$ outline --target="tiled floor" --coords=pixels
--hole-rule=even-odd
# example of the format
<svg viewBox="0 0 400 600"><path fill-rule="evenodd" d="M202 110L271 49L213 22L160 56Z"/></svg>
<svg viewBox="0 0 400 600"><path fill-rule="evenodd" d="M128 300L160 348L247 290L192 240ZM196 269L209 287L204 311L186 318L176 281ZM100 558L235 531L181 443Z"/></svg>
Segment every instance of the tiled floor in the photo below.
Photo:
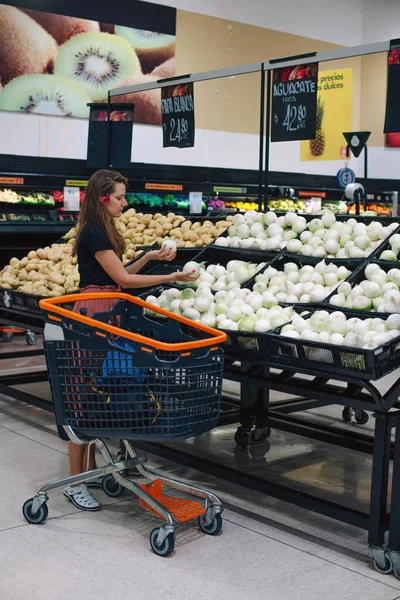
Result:
<svg viewBox="0 0 400 600"><path fill-rule="evenodd" d="M50 496L48 521L39 527L26 524L21 513L21 505L42 483L65 476L67 468L66 444L56 437L51 415L3 397L0 401L0 449L3 492L0 498L0 597L6 600L64 600L76 597L92 600L118 600L127 597L143 600L153 595L176 599L269 600L320 600L394 600L400 597L400 582L392 576L383 576L373 570L367 556L365 533L235 486L153 457L151 462L179 478L200 482L221 495L228 507L224 512L224 532L215 538L204 536L193 523L178 529L175 553L167 559L156 557L149 548L148 535L158 521L138 507L138 501L127 493L116 501L96 492L103 505L102 511L92 514L78 511L57 491ZM288 464L302 454L304 465L314 455L329 455L329 448L311 447L309 442L284 439L284 434L277 433L275 441L271 438L271 453L276 448L271 465ZM228 455L227 447L230 431L225 431L224 453ZM258 469L260 464L251 466L251 458L247 468ZM214 445L220 442L207 436ZM206 437L199 441L204 447ZM285 444L288 449L284 457Z"/></svg>
<svg viewBox="0 0 400 600"><path fill-rule="evenodd" d="M137 499L127 492L116 501L97 491L96 495L103 505L101 512L92 514L77 510L67 502L60 491L50 494L48 521L40 526L28 525L21 514L21 506L43 483L64 477L67 472L66 444L57 437L53 415L0 395L0 472L3 485L0 501L0 600L70 600L75 597L87 600L120 600L131 597L137 600L159 597L180 600L303 600L400 600L400 582L393 576L380 575L371 566L365 532L157 457L150 456L150 464L176 478L199 483L220 495L225 505L223 533L215 538L204 536L193 523L178 528L174 554L167 559L158 558L150 550L149 533L159 522L140 508ZM370 457L274 430L268 444L249 452L237 449L233 441L235 426L230 426L188 441L175 444L206 458L212 456L223 463L288 485L362 509L366 508L369 495ZM341 407L330 407L309 412L313 418L345 427L340 421ZM46 383L18 387L50 401L50 391ZM21 359L8 367L26 370L44 363L41 358ZM234 384L227 383L226 388L231 395L238 391ZM362 428L369 432L373 426L372 420ZM283 396L273 395L272 403Z"/></svg>

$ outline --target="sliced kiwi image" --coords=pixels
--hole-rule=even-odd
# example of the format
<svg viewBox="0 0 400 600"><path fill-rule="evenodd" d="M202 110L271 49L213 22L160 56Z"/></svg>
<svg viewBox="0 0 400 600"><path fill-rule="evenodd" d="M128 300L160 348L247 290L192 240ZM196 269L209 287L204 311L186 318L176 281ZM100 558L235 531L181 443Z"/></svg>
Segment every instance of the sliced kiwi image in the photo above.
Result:
<svg viewBox="0 0 400 600"><path fill-rule="evenodd" d="M100 32L83 33L76 36L64 44L60 49L57 56L54 70L56 74L68 77L80 85L95 102L107 98L108 90L117 87L120 81L141 71L139 61L135 52L128 42L114 35Z"/></svg>
<svg viewBox="0 0 400 600"><path fill-rule="evenodd" d="M65 77L54 75L35 75L29 74L15 78L5 86L0 95L0 110L14 111L59 116L89 118L89 108L87 104L91 102L90 98L79 85Z"/></svg>
<svg viewBox="0 0 400 600"><path fill-rule="evenodd" d="M56 41L31 17L18 9L7 5L0 5L0 77L4 86L15 77L27 74L35 74L52 73L58 49Z"/></svg>
<svg viewBox="0 0 400 600"><path fill-rule="evenodd" d="M100 26L98 22L79 18L65 16L31 9L23 9L23 12L27 14L43 27L60 45L64 43L76 35L82 33L100 31Z"/></svg>
<svg viewBox="0 0 400 600"><path fill-rule="evenodd" d="M158 66L150 73L159 79L167 78L175 76L176 72L176 65L175 58L171 58L162 64Z"/></svg>
<svg viewBox="0 0 400 600"><path fill-rule="evenodd" d="M159 65L174 57L175 55L175 45L176 37L171 35L137 29L116 25L115 30L116 34L122 38L128 41L135 50L139 58L143 73L150 73Z"/></svg>
<svg viewBox="0 0 400 600"><path fill-rule="evenodd" d="M151 90L113 97L114 102L121 103L127 103L134 104L134 123L154 125L162 125L161 104L161 88ZM139 75L130 77L121 82L118 87L122 87L158 81L153 75L147 75L137 74Z"/></svg>

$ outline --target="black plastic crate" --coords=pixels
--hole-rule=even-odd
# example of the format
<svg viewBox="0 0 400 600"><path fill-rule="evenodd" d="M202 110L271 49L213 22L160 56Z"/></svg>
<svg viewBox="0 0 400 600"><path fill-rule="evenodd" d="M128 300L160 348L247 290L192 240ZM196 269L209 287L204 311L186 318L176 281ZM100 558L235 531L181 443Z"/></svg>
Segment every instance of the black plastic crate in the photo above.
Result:
<svg viewBox="0 0 400 600"><path fill-rule="evenodd" d="M396 234L400 233L400 228L393 232L393 234L384 240L384 243L379 246L374 252L372 256L375 260L380 261L381 261L380 257L383 252L387 250L391 250L390 241L390 237L391 239L392 235ZM397 257L397 261L388 261L382 260L383 263L395 264L400 262L400 251Z"/></svg>
<svg viewBox="0 0 400 600"><path fill-rule="evenodd" d="M7 290L0 287L0 305L7 309L12 308L21 312L30 313L41 314L39 306L39 301L44 297L25 294L14 290Z"/></svg>
<svg viewBox="0 0 400 600"><path fill-rule="evenodd" d="M282 272L286 263L295 263L300 268L306 265L309 265L315 267L317 263L316 263L308 257L296 257L290 258L282 253L274 258L271 262L262 269L243 286L251 290L255 284L257 275L261 274L270 266ZM336 293L336 290L333 293L328 295L321 303L295 303L279 302L279 305L285 307L292 306L305 309L310 307L321 306L326 303L326 299ZM343 266L352 271L353 272L355 269L355 265L350 261L343 259L325 259L326 264L336 264L338 267ZM341 283L349 280L353 274L352 272L347 278L341 281ZM318 261L321 262L323 258Z"/></svg>
<svg viewBox="0 0 400 600"><path fill-rule="evenodd" d="M316 373L332 379L361 378L369 380L377 380L397 369L400 365L400 337L389 342L384 345L373 350L340 346L305 340L297 340L279 335L282 328L278 328L273 333L267 334L268 345L269 365L276 368L307 373ZM341 310L348 318L357 317L361 319L371 318L371 313L364 313ZM320 309L315 309L303 318L307 319ZM391 315L386 313L385 320Z"/></svg>
<svg viewBox="0 0 400 600"><path fill-rule="evenodd" d="M220 251L220 249L211 246L197 253L195 256L191 256L187 249L178 249L176 259L168 264L168 262L156 261L148 265L141 270L139 274L166 274L177 270L181 270L188 261L194 260L199 263L203 263L206 267L211 264L219 264L225 267L230 260L234 260L232 256ZM274 257L270 254L264 255L262 261L260 257L255 257L244 251L239 255L235 259L247 262L253 262L257 263L270 261ZM179 289L183 289L189 285L178 282L170 284ZM142 287L139 292L141 296L145 291ZM139 290L132 290L137 296ZM244 283L242 287L247 286ZM131 261L131 263L136 261Z"/></svg>
<svg viewBox="0 0 400 600"><path fill-rule="evenodd" d="M371 260L365 262L356 269L347 281L353 288L366 279L365 274L365 269L372 264L376 264L383 269L386 273L392 269L400 269L400 263L398 263L387 261L381 261ZM327 297L323 303L324 307L327 306L331 307L335 310L339 310L356 316L359 314L364 314L369 317L386 318L391 314L375 311L361 312L358 310L349 308L343 309L330 304L330 299L338 292L335 291Z"/></svg>
<svg viewBox="0 0 400 600"><path fill-rule="evenodd" d="M199 248L193 249L186 249L182 248L177 250L176 258L170 262L154 260L148 263L137 273L141 275L166 275L181 270L186 263L195 259L199 254ZM127 293L130 293L137 296L146 293L147 288L134 288L123 290ZM149 250L148 248L145 253L129 262L125 266L133 264L143 257ZM182 287L181 285L177 284L177 287ZM170 285L173 285L172 280Z"/></svg>

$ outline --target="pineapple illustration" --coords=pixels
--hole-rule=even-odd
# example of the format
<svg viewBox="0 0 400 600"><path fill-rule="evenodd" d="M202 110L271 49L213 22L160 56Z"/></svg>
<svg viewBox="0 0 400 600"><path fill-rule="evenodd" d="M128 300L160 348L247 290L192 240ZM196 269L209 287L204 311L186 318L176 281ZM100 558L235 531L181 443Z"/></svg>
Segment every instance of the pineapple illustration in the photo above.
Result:
<svg viewBox="0 0 400 600"><path fill-rule="evenodd" d="M316 137L314 140L310 140L310 151L313 156L322 156L324 152L325 148L325 136L322 127L324 117L325 103L321 101L318 96L317 103L316 128Z"/></svg>

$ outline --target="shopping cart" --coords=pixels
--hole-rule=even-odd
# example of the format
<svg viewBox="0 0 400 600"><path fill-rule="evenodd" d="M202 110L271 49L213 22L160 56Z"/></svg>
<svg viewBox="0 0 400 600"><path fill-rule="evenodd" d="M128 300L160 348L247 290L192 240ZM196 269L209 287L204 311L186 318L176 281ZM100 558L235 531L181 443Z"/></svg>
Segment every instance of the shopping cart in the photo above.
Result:
<svg viewBox="0 0 400 600"><path fill-rule="evenodd" d="M45 352L57 423L72 441L78 444L95 443L106 462L106 466L44 485L23 507L23 515L29 523L38 524L46 520L48 513L48 492L70 485L83 483L104 475L103 489L110 497L118 497L126 487L139 497L141 505L165 521L164 525L153 530L150 536L151 549L160 556L167 556L174 550L174 535L177 523L197 518L202 531L210 535L216 535L222 528L222 505L217 496L201 488L168 478L144 467L147 458L138 454L131 443L133 439L149 441L190 437L212 429L219 422L224 360L222 345L226 339L226 334L149 304L138 298L122 293L82 294L43 300L39 303L45 318ZM113 298L116 302L110 312L94 314L91 318L71 311L73 302L97 298ZM114 459L106 442L110 438L122 439L126 450L126 460ZM204 499L204 503L169 496L164 493L163 485ZM128 470L134 467L147 483L139 484L128 478Z"/></svg>

